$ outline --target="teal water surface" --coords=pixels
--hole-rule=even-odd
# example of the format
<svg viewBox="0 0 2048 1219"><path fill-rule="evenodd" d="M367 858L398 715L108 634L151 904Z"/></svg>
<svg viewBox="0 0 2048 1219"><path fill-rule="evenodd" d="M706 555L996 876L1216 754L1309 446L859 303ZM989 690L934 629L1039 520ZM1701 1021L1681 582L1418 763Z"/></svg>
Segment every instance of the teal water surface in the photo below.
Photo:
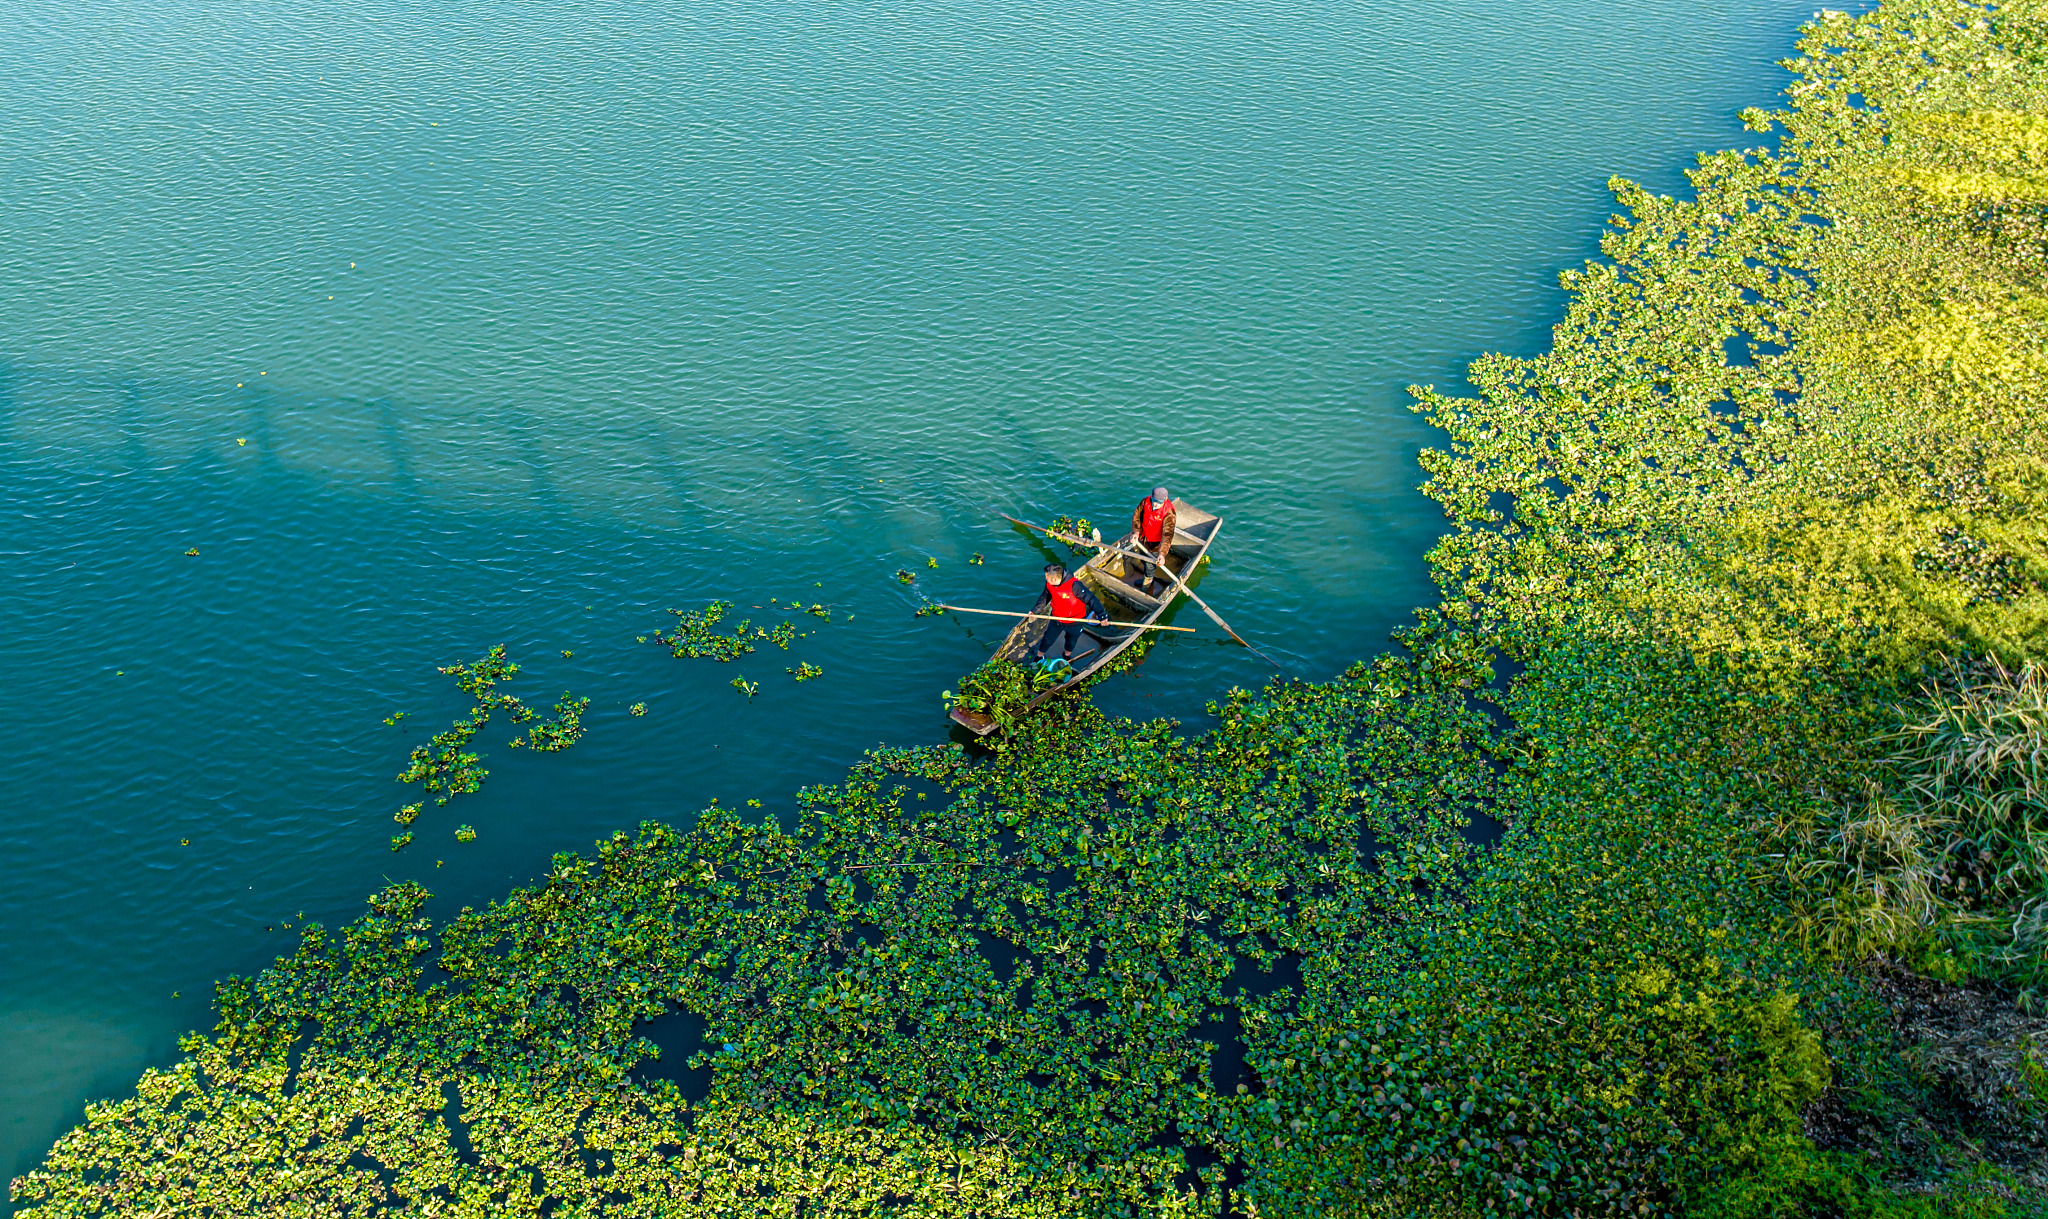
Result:
<svg viewBox="0 0 2048 1219"><path fill-rule="evenodd" d="M613 828L757 797L769 816L873 746L944 739L940 691L983 658L1002 627L910 615L919 591L968 604L1023 608L1045 554L992 513L1118 521L1155 481L1225 518L1203 594L1299 676L1323 677L1376 650L1429 592L1421 558L1441 519L1414 490L1427 429L1407 411L1406 383L1450 384L1481 350L1537 350L1561 306L1553 273L1590 255L1615 172L1675 191L1692 151L1744 142L1733 112L1772 100L1802 7L1791 3L1187 3L542 5L26 3L0 13L0 644L8 746L0 771L0 1174L30 1167L91 1098L121 1094L208 1016L209 983L285 950L299 916L339 922L386 879L424 879L442 911L486 901ZM488 729L485 789L421 816L411 848L389 851L405 753L467 706L434 668L505 642L526 671L511 689L544 704L565 688L592 699L584 742L553 757L512 752ZM1113 712L1202 721L1204 700L1270 671L1188 611L1189 626L1097 696ZM786 653L769 647L731 666L677 661L635 638L713 596L762 621L768 597L833 603L839 615ZM803 660L825 673L802 687L783 671Z"/></svg>

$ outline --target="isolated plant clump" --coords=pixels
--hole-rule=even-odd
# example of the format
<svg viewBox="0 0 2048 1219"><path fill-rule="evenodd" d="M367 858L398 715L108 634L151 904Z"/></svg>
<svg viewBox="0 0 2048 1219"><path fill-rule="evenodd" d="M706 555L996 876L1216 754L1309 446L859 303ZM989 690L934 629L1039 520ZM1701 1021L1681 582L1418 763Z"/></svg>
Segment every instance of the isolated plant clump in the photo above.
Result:
<svg viewBox="0 0 2048 1219"><path fill-rule="evenodd" d="M656 631L651 637L668 648L673 656L683 659L706 658L722 663L731 662L755 651L758 644L764 641L786 651L792 644L808 635L786 619L772 628L757 627L748 619L739 620L726 634L717 629L733 606L730 601L717 600L696 611L668 610L678 619L674 629L667 633ZM791 609L830 621L831 608L818 604L791 603ZM749 683L735 678L734 687L750 694Z"/></svg>
<svg viewBox="0 0 2048 1219"><path fill-rule="evenodd" d="M515 724L532 716L519 700L496 690L496 685L517 675L520 666L509 660L505 645L496 645L478 661L440 666L438 671L456 677L458 688L476 700L468 716L411 751L406 768L396 777L402 782L419 784L441 804L446 804L453 795L476 793L489 772L479 765L480 756L466 749L478 731L488 723L493 712L505 711ZM400 821L410 821L417 813L417 806L408 806L409 815L401 814Z"/></svg>
<svg viewBox="0 0 2048 1219"><path fill-rule="evenodd" d="M1096 526L1086 517L1077 518L1065 515L1061 515L1054 518L1050 526L1053 531L1084 539L1089 539ZM1072 541L1065 541L1068 550L1077 555L1092 555L1095 551L1095 547Z"/></svg>
<svg viewBox="0 0 2048 1219"><path fill-rule="evenodd" d="M523 737L516 737L510 743L512 748L528 747L537 752L556 752L573 746L583 735L581 717L591 701L587 698L575 698L565 691L554 705L550 718L535 723Z"/></svg>
<svg viewBox="0 0 2048 1219"><path fill-rule="evenodd" d="M407 765L396 777L401 783L418 784L442 806L454 796L477 793L490 772L481 765L481 755L469 750L470 743L495 714L503 714L514 726L535 720L535 713L517 698L496 688L520 673L520 666L509 660L505 645L496 645L477 661L440 666L437 671L456 677L458 688L476 700L468 715L410 752ZM574 745L582 734L581 715L590 702L564 693L554 707L552 718L537 724L508 743L514 748L529 747L539 752L556 752ZM417 820L425 801L403 805L393 819L405 826ZM400 850L414 839L410 831L392 839L392 850ZM396 726L404 718L402 713L384 720Z"/></svg>
<svg viewBox="0 0 2048 1219"><path fill-rule="evenodd" d="M740 620L727 635L715 630L732 606L730 601L714 600L701 610L688 611L672 609L666 611L677 618L677 622L669 633L653 632L653 638L668 648L676 658L707 658L722 662L730 662L755 650L754 638L766 634L753 628L750 620Z"/></svg>

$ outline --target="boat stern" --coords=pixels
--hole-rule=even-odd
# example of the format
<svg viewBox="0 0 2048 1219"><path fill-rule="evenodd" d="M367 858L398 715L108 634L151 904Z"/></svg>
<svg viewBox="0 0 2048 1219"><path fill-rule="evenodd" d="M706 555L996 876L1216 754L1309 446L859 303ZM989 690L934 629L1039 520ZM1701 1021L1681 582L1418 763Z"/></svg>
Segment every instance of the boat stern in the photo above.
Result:
<svg viewBox="0 0 2048 1219"><path fill-rule="evenodd" d="M959 708L953 708L949 713L949 719L976 735L984 737L994 732L998 726L994 720L980 713Z"/></svg>

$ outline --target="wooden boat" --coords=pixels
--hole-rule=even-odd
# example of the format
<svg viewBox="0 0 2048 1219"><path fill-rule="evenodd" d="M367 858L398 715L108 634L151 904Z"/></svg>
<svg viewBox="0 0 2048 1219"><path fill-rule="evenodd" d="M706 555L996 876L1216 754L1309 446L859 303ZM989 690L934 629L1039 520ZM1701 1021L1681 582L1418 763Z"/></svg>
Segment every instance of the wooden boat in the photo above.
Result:
<svg viewBox="0 0 2048 1219"><path fill-rule="evenodd" d="M1086 624L1072 670L1061 682L1037 694L1018 714L1028 714L1054 695L1086 679L1148 633L1131 627L1154 623L1175 600L1170 588L1162 588L1163 599L1144 592L1145 565L1127 553L1142 549L1134 529L1084 563L1074 574L1100 598L1112 621L1108 624ZM1208 552L1220 528L1220 519L1175 498L1177 530L1165 564L1172 578L1190 575ZM1045 619L1020 619L994 654L998 657L1029 665L1050 624ZM955 707L949 717L978 736L988 736L1000 727L989 716Z"/></svg>

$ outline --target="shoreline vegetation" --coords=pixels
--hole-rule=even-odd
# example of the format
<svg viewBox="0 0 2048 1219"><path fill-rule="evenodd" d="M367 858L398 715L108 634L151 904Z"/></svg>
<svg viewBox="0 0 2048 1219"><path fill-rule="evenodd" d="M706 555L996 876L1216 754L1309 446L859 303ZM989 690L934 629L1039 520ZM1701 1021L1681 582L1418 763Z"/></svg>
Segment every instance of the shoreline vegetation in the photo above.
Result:
<svg viewBox="0 0 2048 1219"><path fill-rule="evenodd" d="M1385 654L1320 684L1286 681L1219 699L1213 729L1109 720L1083 698L1057 700L986 758L952 746L877 750L838 784L803 790L790 827L712 806L686 829L648 823L439 928L420 916L425 890L395 884L345 929L305 928L296 954L217 987L218 1026L125 1098L98 1103L13 1190L22 1215L1067 1215L2024 1216L2048 1209L2048 743L2048 403L2048 15L2039 4L1885 3L1862 18L1824 12L1802 32L1787 109L1742 116L1773 145L1701 157L1687 202L1621 182L1602 260L1564 277L1572 299L1546 355L1477 361L1474 400L1415 391L1446 443L1423 463L1451 527L1430 558L1441 595ZM678 1009L701 1017L708 1096L686 1100L641 1024Z"/></svg>

